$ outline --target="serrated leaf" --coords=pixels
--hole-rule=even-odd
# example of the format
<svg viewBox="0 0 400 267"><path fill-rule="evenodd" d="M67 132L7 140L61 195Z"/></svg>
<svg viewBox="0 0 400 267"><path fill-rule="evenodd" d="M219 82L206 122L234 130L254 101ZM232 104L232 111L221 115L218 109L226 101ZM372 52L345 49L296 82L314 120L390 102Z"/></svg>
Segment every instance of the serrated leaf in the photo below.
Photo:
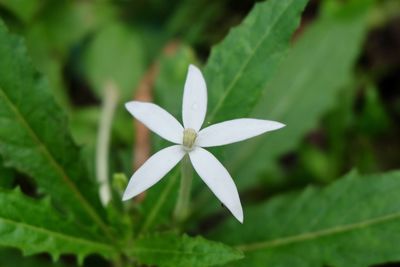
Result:
<svg viewBox="0 0 400 267"><path fill-rule="evenodd" d="M103 220L104 216L104 210L99 202L96 185L88 176L85 166L80 158L80 151L73 141L69 134L64 113L56 104L45 81L33 68L26 52L26 47L21 39L8 33L5 27L0 25L0 149L0 153L3 157L6 164L13 167L22 172L32 176L38 184L42 188L56 201L73 213L78 220L91 224L93 222L109 235L108 229Z"/></svg>
<svg viewBox="0 0 400 267"><path fill-rule="evenodd" d="M49 260L45 258L36 256L26 257L23 256L20 252L15 250L16 249L8 249L2 248L4 249L0 249L0 266L3 267L12 267L10 266L25 267L66 267L70 265L66 265L60 261L56 263Z"/></svg>
<svg viewBox="0 0 400 267"><path fill-rule="evenodd" d="M230 155L227 167L235 178L238 185L243 189L255 185L260 173L267 170L275 164L278 157L294 149L302 139L304 135L317 125L319 120L335 103L337 95L351 80L353 67L358 55L367 27L366 15L369 5L368 1L358 1L358 9L348 14L350 7L353 11L353 5L346 6L333 17L322 18L310 26L294 47L277 74L264 91L264 96L260 101L253 113L253 117L272 119L285 123L286 127L278 132L267 134L258 138L229 147L226 153ZM342 42L337 40L347 40Z"/></svg>
<svg viewBox="0 0 400 267"><path fill-rule="evenodd" d="M238 262L237 266L269 266L273 267L284 266L312 267L333 266L368 266L373 264L400 260L400 247L397 242L400 238L400 205L399 207L400 171L364 176L353 174L324 189L308 188L298 195L289 195L278 197L263 204L246 209L246 220L244 224L239 226L231 222L223 223L212 236L218 238L238 247L245 252L245 260Z"/></svg>
<svg viewBox="0 0 400 267"><path fill-rule="evenodd" d="M233 29L223 41L213 49L204 70L209 94L209 111L206 121L212 123L229 119L246 116L250 113L264 88L275 72L276 68L286 54L291 36L299 24L302 12L308 0L269 0L261 3L257 3L251 12L239 26Z"/></svg>
<svg viewBox="0 0 400 267"><path fill-rule="evenodd" d="M173 233L166 233L162 234L158 234L141 237L135 241L135 245L131 251L132 254L140 263L152 265L156 265L160 267L202 267L218 265L239 259L243 257L242 253L221 243L219 243L205 239L201 237L190 237L186 235L181 236Z"/></svg>
<svg viewBox="0 0 400 267"><path fill-rule="evenodd" d="M209 94L208 122L213 122L230 117L243 117L251 110L263 87L270 78L274 70L285 54L288 47L291 35L298 25L302 11L308 0L272 0L262 3L258 3L246 18L243 23L231 32L222 43L215 47L204 70ZM154 208L150 210L145 222L145 226L153 225L157 213L161 211L165 214L170 214L173 207L170 200L174 200L176 196L176 187L180 172L173 172L165 178L166 182L158 186L157 197L152 204ZM180 88L184 87L182 82Z"/></svg>
<svg viewBox="0 0 400 267"><path fill-rule="evenodd" d="M60 216L58 212L51 205L49 200L37 201L23 195L19 190L7 191L0 189L0 228L0 245L10 247L14 247L23 251L24 255L29 255L44 252L48 253L55 259L64 254L72 254L76 255L81 263L88 254L98 253L106 257L110 257L114 256L116 252L110 244L100 240L96 235L76 224L64 217Z"/></svg>
<svg viewBox="0 0 400 267"><path fill-rule="evenodd" d="M224 152L227 156L224 164L234 178L238 188L242 191L259 185L262 174L275 169L278 157L296 148L306 133L316 126L320 118L334 105L339 93L351 81L353 67L360 49L367 27L366 15L369 5L368 1L357 1L347 4L334 14L330 16L317 19L303 34L295 44L288 56L282 63L280 70L263 92L263 96L253 112L252 117L271 119L285 123L286 127L276 132L269 133L254 139L224 147ZM204 207L198 216L204 216L215 211L217 207L204 189L196 198L197 205ZM346 40L346 42L337 42L337 40ZM210 205L211 201L215 205Z"/></svg>

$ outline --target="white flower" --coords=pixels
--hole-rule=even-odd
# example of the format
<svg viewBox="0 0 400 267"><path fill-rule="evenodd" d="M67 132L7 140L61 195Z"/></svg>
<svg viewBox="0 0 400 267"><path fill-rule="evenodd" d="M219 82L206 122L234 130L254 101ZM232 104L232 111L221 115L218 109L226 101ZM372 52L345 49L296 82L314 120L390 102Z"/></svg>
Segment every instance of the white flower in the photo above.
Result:
<svg viewBox="0 0 400 267"><path fill-rule="evenodd" d="M163 177L188 153L191 163L198 174L216 196L231 212L238 221L243 222L243 213L238 191L229 173L217 159L203 147L220 146L240 141L274 130L284 127L286 125L273 121L243 118L231 120L215 124L200 130L206 116L207 102L207 93L206 84L201 72L197 67L190 65L185 83L182 108L183 126L169 113L155 104L133 101L125 104L129 112L151 130L163 138L176 144L161 150L149 158L132 176L123 196L124 201L136 196L155 184Z"/></svg>

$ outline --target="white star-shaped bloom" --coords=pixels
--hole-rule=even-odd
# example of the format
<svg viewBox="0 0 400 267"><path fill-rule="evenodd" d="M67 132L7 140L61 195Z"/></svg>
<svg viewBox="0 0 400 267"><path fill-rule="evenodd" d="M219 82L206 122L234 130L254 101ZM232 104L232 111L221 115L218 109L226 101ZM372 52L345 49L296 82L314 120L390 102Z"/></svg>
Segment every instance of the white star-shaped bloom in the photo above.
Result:
<svg viewBox="0 0 400 267"><path fill-rule="evenodd" d="M216 196L242 224L243 221L243 212L238 192L232 177L220 162L209 152L203 148L224 145L244 140L285 126L284 124L274 121L245 118L231 120L215 124L202 129L200 129L205 119L207 106L207 90L205 81L201 72L196 66L190 64L184 88L182 112L183 126L169 113L155 104L135 101L126 103L127 110L138 120L159 136L171 142L176 144L161 150L152 156L133 174L123 195L123 200L127 200L138 195L159 181L187 154L196 172Z"/></svg>

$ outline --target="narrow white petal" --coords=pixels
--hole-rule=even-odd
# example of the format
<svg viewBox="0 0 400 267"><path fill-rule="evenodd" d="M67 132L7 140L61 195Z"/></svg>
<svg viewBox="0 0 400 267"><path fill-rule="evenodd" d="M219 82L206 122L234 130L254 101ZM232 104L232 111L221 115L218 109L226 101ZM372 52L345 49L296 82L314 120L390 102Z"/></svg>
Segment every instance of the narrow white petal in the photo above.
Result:
<svg viewBox="0 0 400 267"><path fill-rule="evenodd" d="M220 162L209 152L202 148L198 147L190 152L189 155L194 168L199 175L202 179L221 202L228 208L238 221L243 222L243 213L241 204L238 192L233 180L228 172Z"/></svg>
<svg viewBox="0 0 400 267"><path fill-rule="evenodd" d="M197 131L199 131L204 121L206 113L207 107L207 90L205 81L203 76L201 72L198 68L191 64L189 67L187 76L184 88L182 111L183 124L185 128L191 128Z"/></svg>
<svg viewBox="0 0 400 267"><path fill-rule="evenodd" d="M198 134L196 145L203 147L208 147L219 146L237 142L257 136L266 132L276 130L285 126L284 124L278 122L266 120L254 119L248 119L244 118L240 119L231 120L215 124L201 130Z"/></svg>
<svg viewBox="0 0 400 267"><path fill-rule="evenodd" d="M151 103L135 101L125 103L126 108L135 118L141 122L152 131L160 136L165 139L174 143L181 144L183 139L183 128L181 124L169 113L157 105Z"/></svg>
<svg viewBox="0 0 400 267"><path fill-rule="evenodd" d="M162 178L182 159L186 152L183 149L181 145L174 145L161 150L149 158L132 176L124 193L123 198L124 201L136 196L155 184Z"/></svg>

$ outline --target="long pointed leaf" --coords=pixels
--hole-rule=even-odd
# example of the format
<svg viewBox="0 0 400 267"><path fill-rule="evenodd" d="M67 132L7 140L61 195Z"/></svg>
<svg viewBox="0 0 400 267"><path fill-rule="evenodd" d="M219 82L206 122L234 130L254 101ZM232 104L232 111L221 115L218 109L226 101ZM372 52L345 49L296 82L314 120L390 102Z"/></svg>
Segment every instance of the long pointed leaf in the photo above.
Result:
<svg viewBox="0 0 400 267"><path fill-rule="evenodd" d="M107 227L103 221L104 213L97 196L97 185L89 179L86 169L80 158L80 151L73 141L68 131L65 115L55 102L45 81L34 69L27 55L26 48L21 39L8 33L6 28L0 22L0 153L3 157L6 164L15 168L22 172L32 176L39 185L58 202L74 213L77 219L90 223L95 222L104 232L108 233Z"/></svg>
<svg viewBox="0 0 400 267"><path fill-rule="evenodd" d="M273 267L284 266L312 267L333 266L367 266L383 262L400 260L400 204L400 171L383 174L365 176L351 175L324 189L308 188L299 195L289 195L278 197L261 205L246 209L246 223L239 226L231 221L220 226L214 233L213 238L218 238L238 247L245 252L245 260L238 262L238 266L269 266Z"/></svg>
<svg viewBox="0 0 400 267"><path fill-rule="evenodd" d="M338 94L351 80L353 68L366 33L367 25L366 15L371 1L352 1L351 4L346 5L335 14L318 20L307 30L295 46L287 58L282 64L282 68L271 82L265 89L264 94L253 113L254 117L274 119L286 123L286 127L278 132L265 135L230 148L228 152L230 156L228 166L241 188L252 186L257 182L258 175L273 165L278 157L294 149L302 139L305 134L315 127L318 121L334 104L337 99Z"/></svg>
<svg viewBox="0 0 400 267"><path fill-rule="evenodd" d="M21 249L25 255L29 255L44 252L48 252L55 260L62 254L76 254L80 262L89 254L97 253L106 257L110 257L114 256L116 252L111 245L100 240L97 235L87 230L59 215L58 211L53 208L48 200L38 201L24 196L19 190L7 191L0 189L0 245L9 247L13 247Z"/></svg>
<svg viewBox="0 0 400 267"><path fill-rule="evenodd" d="M208 122L212 122L227 118L227 114L234 117L242 117L247 115L253 108L256 100L267 82L271 77L278 64L283 58L287 51L291 37L299 23L302 11L308 0L271 0L266 2L257 4L249 14L241 25L236 28L226 37L224 41L216 46L213 50L204 71L206 78L209 95ZM158 213L170 213L172 205L168 200L175 199L177 181L179 176L179 172L173 172L164 179L162 186L157 192L157 197L153 204L153 208L144 220L145 230L153 225Z"/></svg>
<svg viewBox="0 0 400 267"><path fill-rule="evenodd" d="M146 236L140 238L135 241L135 245L131 251L132 255L141 263L153 265L154 264L160 267L185 267L189 266L194 267L199 267L219 265L235 260L241 259L243 257L242 253L237 250L223 244L208 240L201 237L190 237L186 235L181 236L173 233L165 233Z"/></svg>
<svg viewBox="0 0 400 267"><path fill-rule="evenodd" d="M209 94L209 110L207 122L212 123L228 119L246 116L250 113L265 87L275 72L279 64L286 54L292 34L299 24L302 12L308 0L271 0L256 4L252 11L238 27L234 28L222 42L213 49L204 70Z"/></svg>

